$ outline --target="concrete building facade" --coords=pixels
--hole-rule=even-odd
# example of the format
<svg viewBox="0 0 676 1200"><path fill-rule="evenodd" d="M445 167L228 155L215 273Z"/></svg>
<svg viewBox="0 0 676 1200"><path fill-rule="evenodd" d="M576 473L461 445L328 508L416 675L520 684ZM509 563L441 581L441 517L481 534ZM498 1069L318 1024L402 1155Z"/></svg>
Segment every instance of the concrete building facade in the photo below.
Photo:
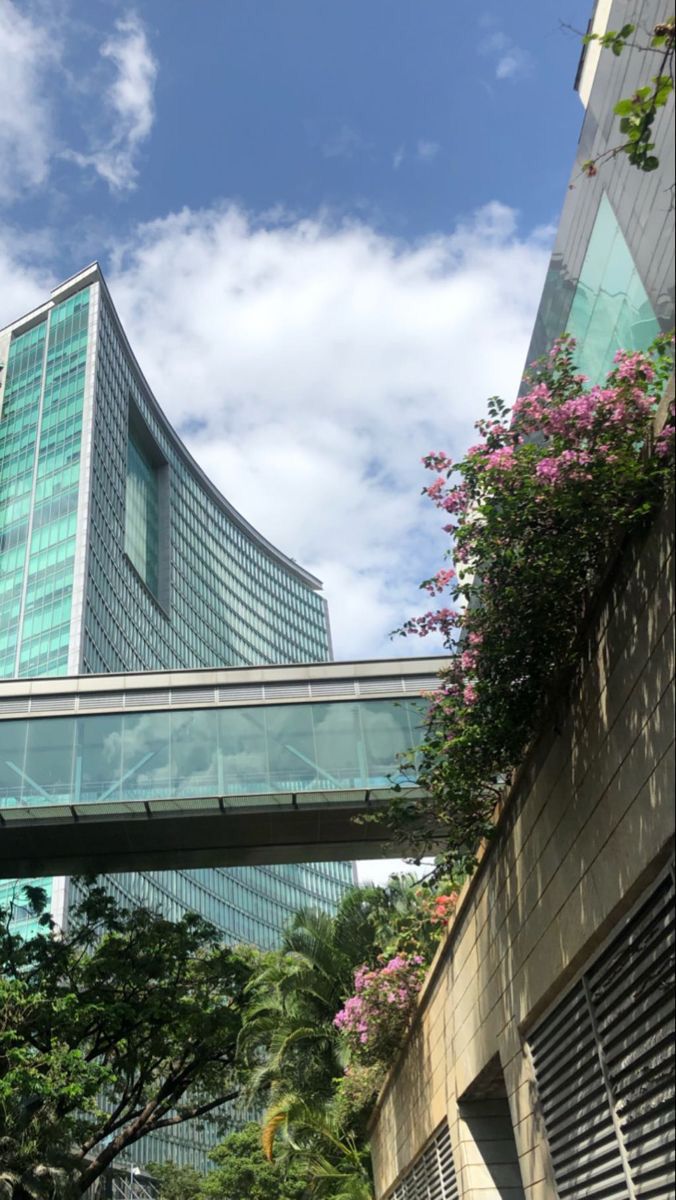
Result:
<svg viewBox="0 0 676 1200"><path fill-rule="evenodd" d="M462 894L456 915L427 980L407 1043L381 1094L371 1131L377 1200L416 1200L427 1195L466 1200L551 1200L555 1197L667 1197L674 1194L676 1157L673 1139L673 915L674 759L673 520L663 512L650 535L621 562L598 610L572 705L558 712L524 764L498 817L498 834ZM440 1149L447 1142L444 1174Z"/></svg>

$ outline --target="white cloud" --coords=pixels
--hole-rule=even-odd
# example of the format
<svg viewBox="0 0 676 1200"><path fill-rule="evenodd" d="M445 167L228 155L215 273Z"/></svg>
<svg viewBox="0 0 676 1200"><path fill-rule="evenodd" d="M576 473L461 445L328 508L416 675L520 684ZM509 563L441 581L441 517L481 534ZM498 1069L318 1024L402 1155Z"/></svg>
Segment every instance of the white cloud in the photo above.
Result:
<svg viewBox="0 0 676 1200"><path fill-rule="evenodd" d="M350 159L354 157L357 152L365 148L364 140L359 132L344 122L336 131L324 139L321 144L321 152L325 158L337 158Z"/></svg>
<svg viewBox="0 0 676 1200"><path fill-rule="evenodd" d="M45 93L46 77L55 59L55 45L46 31L10 0L0 0L0 201L6 202L15 199L24 189L40 186L47 177L52 146L52 134L49 108Z"/></svg>
<svg viewBox="0 0 676 1200"><path fill-rule="evenodd" d="M388 641L387 632L426 604L417 582L435 569L446 540L439 532L440 515L419 497L425 476L418 459L431 448L461 453L489 394L514 395L524 361L548 255L540 234L519 238L512 211L494 202L449 233L411 245L397 243L364 224L334 225L329 218L259 224L234 207L182 212L140 227L116 257L109 281L128 334L159 400L175 425L196 429L187 439L193 453L225 494L267 537L326 581L337 657L369 657L432 651L430 642Z"/></svg>
<svg viewBox="0 0 676 1200"><path fill-rule="evenodd" d="M495 71L496 77L499 80L512 78L527 71L530 61L526 52L521 50L518 47L514 46L498 58Z"/></svg>
<svg viewBox="0 0 676 1200"><path fill-rule="evenodd" d="M489 16L484 16L479 23L483 31L478 49L480 53L493 59L495 66L495 77L499 80L514 79L528 73L531 67L531 59L528 53L517 45L511 38L496 26L495 20Z"/></svg>
<svg viewBox="0 0 676 1200"><path fill-rule="evenodd" d="M116 32L103 43L100 50L101 57L113 64L115 74L104 95L104 105L113 131L87 154L70 150L63 156L83 167L92 167L113 191L121 192L135 188L138 172L136 162L142 144L150 134L154 119L154 89L157 72L157 63L152 53L144 27L136 14L131 13L116 22Z"/></svg>
<svg viewBox="0 0 676 1200"><path fill-rule="evenodd" d="M416 143L412 154L408 156L405 144L401 144L394 153L392 161L393 170L398 170L407 158L413 161L417 161L423 163L428 163L434 160L437 156L441 148L439 143L430 140L420 139Z"/></svg>
<svg viewBox="0 0 676 1200"><path fill-rule="evenodd" d="M419 457L442 447L457 458L473 438L473 421L485 411L485 397L497 393L513 399L523 365L546 268L550 230L519 237L512 210L493 202L448 233L413 244L398 243L365 224L337 225L326 216L304 221L255 221L234 206L178 213L140 227L115 256L107 278L132 344L161 405L175 426L196 430L185 438L193 454L224 493L262 533L326 582L337 658L432 654L437 647L429 640L388 640L388 631L430 604L417 585L437 567L448 539L440 532L441 514L419 496L426 479ZM54 281L33 265L30 245L17 249L10 238L0 249L0 326L45 298Z"/></svg>
<svg viewBox="0 0 676 1200"><path fill-rule="evenodd" d="M440 149L440 145L434 141L424 140L418 140L416 148L416 155L419 160L425 162L430 162L436 157Z"/></svg>

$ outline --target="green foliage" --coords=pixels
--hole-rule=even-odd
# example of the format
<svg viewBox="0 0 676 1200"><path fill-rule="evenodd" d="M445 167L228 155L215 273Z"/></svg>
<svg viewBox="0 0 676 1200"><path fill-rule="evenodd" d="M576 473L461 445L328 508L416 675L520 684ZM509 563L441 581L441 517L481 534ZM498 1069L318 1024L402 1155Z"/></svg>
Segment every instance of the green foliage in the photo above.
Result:
<svg viewBox="0 0 676 1200"><path fill-rule="evenodd" d="M71 913L68 933L57 930L44 908L44 897L27 889L27 899L48 932L23 940L13 932L10 915L0 912L0 1159L17 1197L43 1194L34 1180L36 1173L57 1172L63 1194L82 1195L119 1153L153 1131L193 1119L206 1119L238 1092L235 1053L248 968L235 952L220 945L212 927L193 914L173 923L145 909L121 910L95 881L83 884L83 898ZM101 1105L101 1095L110 1097L106 1110Z"/></svg>
<svg viewBox="0 0 676 1200"><path fill-rule="evenodd" d="M387 960L400 953L409 957L420 956L425 965L429 965L448 922L454 910L458 892L466 876L460 870L451 875L435 873L434 882L420 883L414 875L394 875L380 891L378 902L373 906L372 919L380 959Z"/></svg>
<svg viewBox="0 0 676 1200"><path fill-rule="evenodd" d="M402 803L391 815L401 831L424 844L446 834L448 866L471 865L481 836L492 835L492 813L509 777L539 729L549 700L568 684L580 662L586 613L619 540L644 528L666 495L672 476L673 416L653 443L654 413L674 364L669 339L659 338L650 354L618 352L615 367L603 386L589 389L574 367L574 341L564 337L535 369L526 394L519 398L512 414L499 399L489 403L489 419L478 423L482 441L456 466L438 452L427 457L426 466L444 473L425 491L453 522L445 527L452 537L456 571L443 571L423 586L438 593L448 586L459 607L441 609L410 621L404 631L424 634L441 628L451 654L428 713L427 735L410 770L425 793L421 801L402 792ZM456 486L446 482L454 473L461 478Z"/></svg>
<svg viewBox="0 0 676 1200"><path fill-rule="evenodd" d="M608 31L601 35L593 33L585 35L583 39L584 44L588 44L595 40L599 42L602 47L610 49L615 56L619 56L626 45L629 38L635 31L635 25L631 24L625 24L620 31Z"/></svg>
<svg viewBox="0 0 676 1200"><path fill-rule="evenodd" d="M249 1124L243 1129L229 1135L209 1154L216 1167L205 1178L196 1200L288 1200L303 1200L307 1193L307 1167L300 1156L289 1154L271 1162L264 1156L261 1143L261 1128L255 1124Z"/></svg>
<svg viewBox="0 0 676 1200"><path fill-rule="evenodd" d="M171 1162L149 1163L146 1169L153 1178L157 1186L157 1200L201 1200L204 1195L202 1188L205 1177L193 1167L176 1165Z"/></svg>
<svg viewBox="0 0 676 1200"><path fill-rule="evenodd" d="M346 1040L334 1023L339 1010L354 990L355 972L366 964L375 967L399 948L419 956L420 964L430 962L455 902L455 881L446 879L432 887L419 883L415 875L392 878L386 888L366 887L352 889L343 899L335 916L306 909L297 913L285 932L282 950L259 955L247 989L248 1005L239 1044L240 1059L248 1076L248 1098L268 1104L264 1124L269 1153L280 1130L287 1154L297 1154L304 1163L311 1196L370 1196L368 1179L362 1171L367 1122L378 1090L390 1063L379 1061L366 1069L350 1058ZM320 1122L310 1129L309 1112Z"/></svg>
<svg viewBox="0 0 676 1200"><path fill-rule="evenodd" d="M271 1161L275 1158L276 1141L280 1135L304 1163L309 1195L314 1200L373 1200L369 1153L364 1140L345 1128L331 1107L317 1108L296 1094L279 1097L266 1115L262 1133L263 1150Z"/></svg>
<svg viewBox="0 0 676 1200"><path fill-rule="evenodd" d="M638 88L631 97L623 98L616 103L613 110L620 118L619 126L625 141L594 159L589 159L582 164L582 172L590 177L596 175L601 162L620 153L626 154L631 164L642 171L649 172L659 168L659 159L653 152L656 144L651 140L653 126L659 110L665 107L674 90L673 65L675 42L674 17L656 26L648 45L638 47L644 51L660 53L661 59L658 72L650 78L650 83ZM586 35L583 40L586 44L596 41L616 56L620 56L637 27L627 23L620 31L609 31L602 35L594 34Z"/></svg>

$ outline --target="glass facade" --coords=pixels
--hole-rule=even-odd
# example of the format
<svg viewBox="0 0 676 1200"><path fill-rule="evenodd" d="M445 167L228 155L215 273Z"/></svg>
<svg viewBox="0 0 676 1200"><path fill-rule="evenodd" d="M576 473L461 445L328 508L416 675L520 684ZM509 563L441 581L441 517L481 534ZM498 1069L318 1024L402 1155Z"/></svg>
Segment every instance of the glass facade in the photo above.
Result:
<svg viewBox="0 0 676 1200"><path fill-rule="evenodd" d="M0 427L0 676L130 671L328 660L330 647L326 610L317 582L263 540L219 495L192 460L148 391L117 318L97 267L68 285L72 295L59 296L45 314L37 312L31 329L26 318L11 335ZM121 900L154 904L173 916L192 908L215 920L226 936L271 946L287 918L301 904L315 903L332 909L352 879L351 863L110 876L108 886ZM186 1128L143 1144L143 1160L169 1156L178 1162L206 1166L205 1148L214 1140L209 1132ZM85 387L88 353L93 357L93 408L86 412ZM14 894L14 884L0 885L0 903Z"/></svg>
<svg viewBox="0 0 676 1200"><path fill-rule="evenodd" d="M101 303L97 356L88 577L85 617L83 670L101 672L325 660L330 654L324 600L291 566L279 561L226 507L186 453L144 385L108 302ZM129 468L129 409L137 413L166 467L164 528L158 527L160 563L164 556L170 577L159 582L161 605L151 586L144 586L142 568L130 569L132 556L126 548L125 485Z"/></svg>
<svg viewBox="0 0 676 1200"><path fill-rule="evenodd" d="M593 382L602 381L612 367L614 355L618 349L645 350L660 332L660 327L624 237L607 196L603 194L571 305L567 328L578 342L577 366Z"/></svg>
<svg viewBox="0 0 676 1200"><path fill-rule="evenodd" d="M275 793L332 792L347 789L366 790L389 787L394 778L401 780L397 759L421 740L419 700L363 699L255 706L178 709L158 712L121 712L0 721L0 806L65 804L113 806L147 800L210 797L232 797L237 808L246 803L246 798Z"/></svg>
<svg viewBox="0 0 676 1200"><path fill-rule="evenodd" d="M556 338L565 331L574 336L577 342L576 365L592 384L602 383L613 365L614 355L618 349L645 350L665 326L657 317L626 239L607 195L602 193L576 278L570 279L563 268L562 255L555 251L547 275L528 358L529 362L547 352Z"/></svg>
<svg viewBox="0 0 676 1200"><path fill-rule="evenodd" d="M87 342L88 296L87 288L53 308L42 322L11 341L0 433L0 677L64 674L68 661L82 420L82 403Z"/></svg>

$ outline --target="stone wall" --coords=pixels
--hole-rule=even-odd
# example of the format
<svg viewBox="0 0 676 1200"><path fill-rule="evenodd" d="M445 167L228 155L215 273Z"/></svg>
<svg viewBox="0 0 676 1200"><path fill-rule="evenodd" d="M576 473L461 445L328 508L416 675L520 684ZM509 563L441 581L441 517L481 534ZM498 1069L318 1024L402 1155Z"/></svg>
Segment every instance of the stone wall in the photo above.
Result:
<svg viewBox="0 0 676 1200"><path fill-rule="evenodd" d="M372 1124L372 1150L378 1200L388 1195L444 1120L448 1119L460 1195L465 1200L551 1199L556 1193L526 1038L534 1023L572 983L621 919L664 868L673 850L674 739L673 522L665 511L648 534L625 553L600 599L579 679L516 778L498 822L498 832L461 897L456 915L430 972L408 1040L384 1087Z"/></svg>

